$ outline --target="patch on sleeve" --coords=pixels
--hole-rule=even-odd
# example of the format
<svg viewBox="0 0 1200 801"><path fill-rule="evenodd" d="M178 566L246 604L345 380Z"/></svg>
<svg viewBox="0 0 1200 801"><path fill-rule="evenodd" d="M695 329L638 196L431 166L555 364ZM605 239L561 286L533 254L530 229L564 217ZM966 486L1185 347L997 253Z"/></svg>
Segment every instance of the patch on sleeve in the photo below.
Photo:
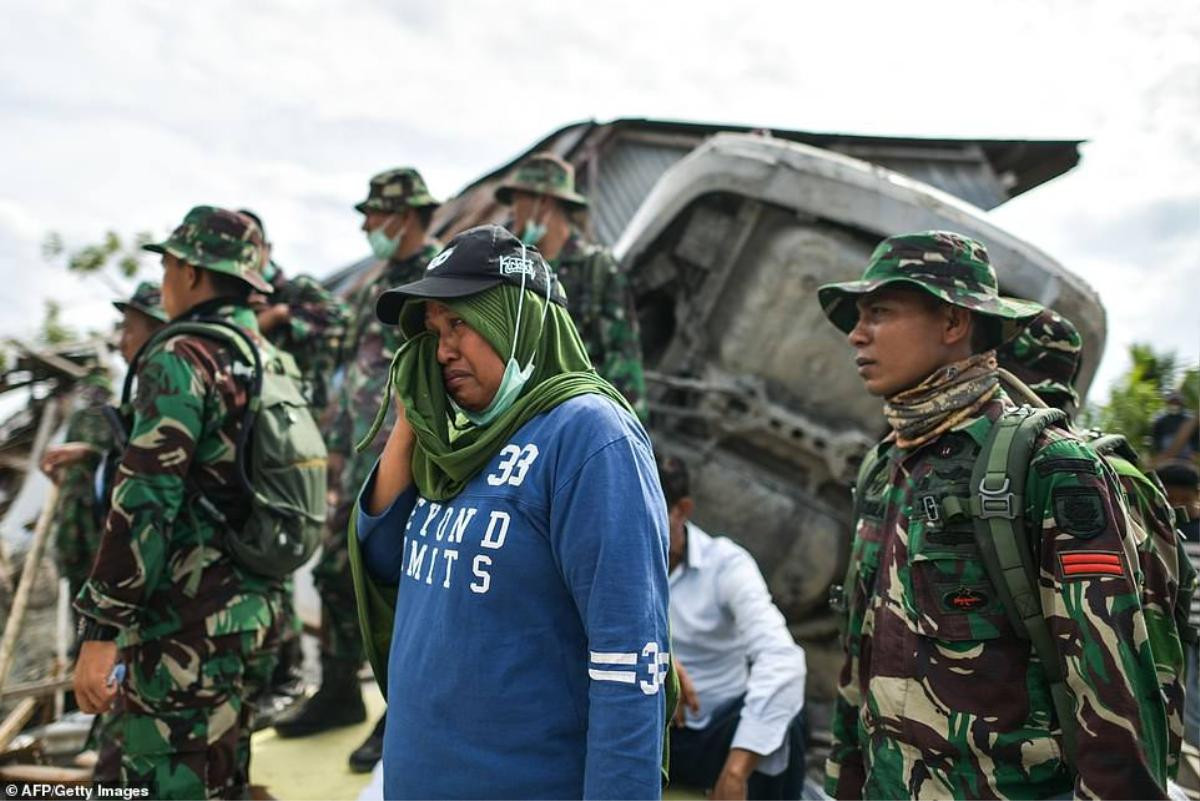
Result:
<svg viewBox="0 0 1200 801"><path fill-rule="evenodd" d="M1125 576L1124 563L1119 553L1115 551L1073 551L1059 554L1059 559L1063 581L1078 579L1112 576Z"/></svg>
<svg viewBox="0 0 1200 801"><path fill-rule="evenodd" d="M1053 492L1054 517L1058 527L1077 538L1084 539L1091 539L1105 530L1107 523L1104 500L1099 490L1093 487L1073 486L1075 487L1058 487Z"/></svg>

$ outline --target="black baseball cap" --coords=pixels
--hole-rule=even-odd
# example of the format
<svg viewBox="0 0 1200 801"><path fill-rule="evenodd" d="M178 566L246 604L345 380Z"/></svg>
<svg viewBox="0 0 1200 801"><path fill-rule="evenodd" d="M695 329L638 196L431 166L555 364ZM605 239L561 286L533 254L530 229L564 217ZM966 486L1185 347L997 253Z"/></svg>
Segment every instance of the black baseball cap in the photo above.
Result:
<svg viewBox="0 0 1200 801"><path fill-rule="evenodd" d="M498 225L482 225L461 232L427 265L425 278L385 291L376 304L376 317L386 325L398 324L401 308L408 299L451 299L469 296L504 283L525 288L543 297L547 296L547 281L551 282L550 299L565 307L566 297L553 272L536 248L525 245L509 231Z"/></svg>

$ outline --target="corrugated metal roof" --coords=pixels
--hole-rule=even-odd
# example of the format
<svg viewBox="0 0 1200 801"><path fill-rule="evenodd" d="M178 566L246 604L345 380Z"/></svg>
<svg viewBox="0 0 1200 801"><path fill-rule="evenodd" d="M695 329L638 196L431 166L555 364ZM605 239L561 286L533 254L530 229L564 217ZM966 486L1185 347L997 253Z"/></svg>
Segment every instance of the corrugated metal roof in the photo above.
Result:
<svg viewBox="0 0 1200 801"><path fill-rule="evenodd" d="M600 241L609 246L615 242L649 191L665 171L689 152L692 148L622 139L603 155L603 167L598 172L595 187L587 187L594 233Z"/></svg>
<svg viewBox="0 0 1200 801"><path fill-rule="evenodd" d="M1008 198L999 179L993 172L986 161L962 162L927 160L878 158L871 161L882 166L916 179L968 202L982 209L991 209L1005 202Z"/></svg>

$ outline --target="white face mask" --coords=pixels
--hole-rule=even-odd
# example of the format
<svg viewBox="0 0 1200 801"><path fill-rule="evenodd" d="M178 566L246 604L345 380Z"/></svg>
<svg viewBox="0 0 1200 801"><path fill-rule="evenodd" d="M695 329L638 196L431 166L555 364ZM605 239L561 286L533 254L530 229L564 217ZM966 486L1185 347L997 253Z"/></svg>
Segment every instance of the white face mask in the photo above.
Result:
<svg viewBox="0 0 1200 801"><path fill-rule="evenodd" d="M390 260L394 255L406 232L407 226L402 226L398 233L393 237L388 237L385 232L387 223L367 232L367 239L374 255L381 260Z"/></svg>
<svg viewBox="0 0 1200 801"><path fill-rule="evenodd" d="M519 235L520 240L524 246L536 246L547 233L548 227L545 223L537 221L537 217L542 205L542 198L539 196L535 202L532 210Z"/></svg>
<svg viewBox="0 0 1200 801"><path fill-rule="evenodd" d="M494 397L485 409L477 412L462 408L451 399L451 404L476 426L485 427L510 408L518 397L531 376L535 365L536 347L527 364L522 368L515 358L519 337L523 306L525 286L528 273L522 272L521 290L516 318L516 325L513 337L513 346L500 384ZM547 267L546 275L547 291L540 325L543 333L550 303L552 278ZM526 245L522 242L522 261L528 261Z"/></svg>

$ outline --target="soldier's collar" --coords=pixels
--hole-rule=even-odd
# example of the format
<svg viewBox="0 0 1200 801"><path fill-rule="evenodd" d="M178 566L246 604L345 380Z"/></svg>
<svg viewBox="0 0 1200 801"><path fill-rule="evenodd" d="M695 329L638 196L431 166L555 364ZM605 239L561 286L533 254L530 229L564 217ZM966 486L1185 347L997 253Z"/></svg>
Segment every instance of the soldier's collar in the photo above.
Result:
<svg viewBox="0 0 1200 801"><path fill-rule="evenodd" d="M193 320L205 317L228 314L229 307L239 307L249 309L248 304L244 301L229 297L215 297L198 303L190 308L178 317L179 320Z"/></svg>
<svg viewBox="0 0 1200 801"><path fill-rule="evenodd" d="M431 260L441 249L441 244L434 240L427 240L418 251L407 257L398 259L388 260L387 265L388 269L407 266L415 262Z"/></svg>
<svg viewBox="0 0 1200 801"><path fill-rule="evenodd" d="M255 313L245 301L229 297L217 297L197 304L178 317L177 320L199 320L216 318L227 319L256 334L259 330Z"/></svg>
<svg viewBox="0 0 1200 801"><path fill-rule="evenodd" d="M1012 404L1002 387L995 397L982 409L981 413L961 423L952 430L965 432L971 437L978 447L983 448L993 425L1006 408Z"/></svg>

